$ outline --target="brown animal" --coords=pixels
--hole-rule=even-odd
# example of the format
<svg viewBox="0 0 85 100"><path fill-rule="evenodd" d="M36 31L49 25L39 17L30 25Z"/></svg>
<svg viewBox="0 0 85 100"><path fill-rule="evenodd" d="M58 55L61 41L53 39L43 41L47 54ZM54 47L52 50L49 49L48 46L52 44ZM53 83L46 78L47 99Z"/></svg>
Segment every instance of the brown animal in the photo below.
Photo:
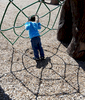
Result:
<svg viewBox="0 0 85 100"><path fill-rule="evenodd" d="M63 1L61 0L50 0L50 3L47 4L59 5L59 1ZM46 0L42 0L46 3L48 3L44 1Z"/></svg>
<svg viewBox="0 0 85 100"><path fill-rule="evenodd" d="M85 60L85 7L84 3L85 5L85 0L66 0L62 8L60 19L59 25L59 29L57 35L57 39L62 42L67 43L69 43L67 50L68 54L74 58L77 59L81 60Z"/></svg>
<svg viewBox="0 0 85 100"><path fill-rule="evenodd" d="M58 5L59 4L59 0L51 0L51 4Z"/></svg>

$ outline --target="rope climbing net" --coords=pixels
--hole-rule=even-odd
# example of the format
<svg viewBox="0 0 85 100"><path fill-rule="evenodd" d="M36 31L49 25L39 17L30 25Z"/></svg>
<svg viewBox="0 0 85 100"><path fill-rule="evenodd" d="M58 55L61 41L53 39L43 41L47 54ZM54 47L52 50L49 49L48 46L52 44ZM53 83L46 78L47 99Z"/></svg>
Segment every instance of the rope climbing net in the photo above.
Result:
<svg viewBox="0 0 85 100"><path fill-rule="evenodd" d="M28 36L26 37L23 36L23 34L25 31L25 29L23 29L23 31L18 35L16 31L17 28L22 28L25 24L24 22L22 25L18 26L16 26L16 22L19 15L21 13L29 20L30 17L25 13L24 12L25 9L29 8L29 7L38 3L39 3L39 5L34 15L31 16L37 16L38 19L41 19L47 15L49 16L48 19L47 25L46 26L41 23L41 25L43 28L43 30L39 33L43 33L40 35L42 36L47 33L51 30L56 30L54 27L55 23L57 20L59 14L62 6L64 2L65 1L61 2L62 1L58 0L59 1L59 5L55 6L54 8L50 10L49 5L48 7L48 3L44 2L43 0L39 0L32 3L21 9L12 1L14 0L9 0L9 1L6 7L3 15L1 20L0 27L0 32L13 46L15 43L19 38L19 37L26 38L30 38ZM6 29L2 29L2 24L5 17L7 11L10 5L11 4L19 10L19 12L17 13L12 27ZM8 40L7 36L2 32L7 31L9 30L13 30L13 31L17 37L15 41L13 43L9 38ZM51 12L57 9L58 7L58 11L55 19L53 23L52 24L51 28L48 27L51 19ZM48 9L48 12L41 16L38 15L39 10L42 4ZM46 31L44 30L49 29Z"/></svg>

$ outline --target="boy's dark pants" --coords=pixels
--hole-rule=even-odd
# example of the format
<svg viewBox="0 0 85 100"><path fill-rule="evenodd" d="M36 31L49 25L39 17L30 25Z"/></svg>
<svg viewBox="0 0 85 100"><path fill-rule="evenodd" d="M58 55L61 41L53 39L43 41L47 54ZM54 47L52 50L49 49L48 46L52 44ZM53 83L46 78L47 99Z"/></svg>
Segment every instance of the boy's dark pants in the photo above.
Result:
<svg viewBox="0 0 85 100"><path fill-rule="evenodd" d="M43 49L41 45L41 40L39 36L32 38L31 41L32 48L34 52L34 56L35 58L39 58L39 53L40 51L40 57L44 57L44 53ZM39 52L38 51L39 49Z"/></svg>

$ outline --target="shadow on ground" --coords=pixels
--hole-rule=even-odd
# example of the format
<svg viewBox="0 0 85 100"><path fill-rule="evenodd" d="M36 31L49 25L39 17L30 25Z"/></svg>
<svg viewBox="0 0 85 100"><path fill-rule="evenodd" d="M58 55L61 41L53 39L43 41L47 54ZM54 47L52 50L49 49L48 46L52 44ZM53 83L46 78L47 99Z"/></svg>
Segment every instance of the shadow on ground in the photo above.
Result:
<svg viewBox="0 0 85 100"><path fill-rule="evenodd" d="M0 87L0 100L13 100L9 97L10 96L6 94L4 90L3 90L1 86Z"/></svg>
<svg viewBox="0 0 85 100"><path fill-rule="evenodd" d="M77 60L75 61L79 64L79 68L80 66L85 72L85 55L80 59L82 60L78 60L74 59L75 60ZM61 42L66 48L68 47L69 43L65 43ZM85 52L85 51L84 50L84 52Z"/></svg>
<svg viewBox="0 0 85 100"><path fill-rule="evenodd" d="M36 67L39 68L45 68L48 64L48 62L52 62L51 61L50 57L47 57L43 60L36 61Z"/></svg>
<svg viewBox="0 0 85 100"><path fill-rule="evenodd" d="M80 71L80 66L85 72L85 67L84 69L85 63L83 62L81 62L77 61L78 64L68 63L59 55L58 56L58 52L61 52L61 54L63 53L67 55L66 53L60 50L61 43L60 43L57 48L53 48L51 51L52 47L48 46L48 49L44 49L48 54L48 56L45 60L39 61L32 65L28 62L31 61L35 61L30 57L29 52L30 48L25 51L25 53L22 53L22 62L23 68L24 69L20 70L13 71L14 57L15 51L16 51L14 47L13 49L11 62L11 66L10 70L11 74L15 77L15 79L19 81L20 84L22 84L22 86L28 90L31 94L35 96L35 100L38 100L39 97L44 98L51 97L49 98L56 96L57 98L61 96L72 96L76 94L76 95L78 94L82 96L83 97L85 97L84 93L81 92L80 88L84 86L80 84L80 75L79 77ZM27 82L24 81L25 77L25 75L23 80L22 78L15 74L18 74L18 72L22 73L23 76L23 72L24 70L27 76L29 74L31 77L32 78L28 77L30 82L35 86L37 83L37 87L32 87L32 86L30 87L28 83L29 83L27 79ZM27 61L27 65L26 63L26 59L30 59ZM36 88L36 90L33 90L33 88ZM35 82L34 81L34 80L39 80ZM28 54L27 52L28 50ZM39 73L41 74L38 74Z"/></svg>

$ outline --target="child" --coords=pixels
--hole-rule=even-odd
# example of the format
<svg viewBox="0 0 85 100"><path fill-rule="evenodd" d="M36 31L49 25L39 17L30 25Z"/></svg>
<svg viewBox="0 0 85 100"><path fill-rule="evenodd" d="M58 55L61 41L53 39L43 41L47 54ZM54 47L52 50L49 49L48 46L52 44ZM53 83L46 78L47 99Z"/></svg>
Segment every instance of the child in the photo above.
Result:
<svg viewBox="0 0 85 100"><path fill-rule="evenodd" d="M29 21L30 22L26 22L25 25L25 29L28 30L29 30L29 38L31 39L31 43L33 51L34 51L34 55L33 59L37 61L39 60L39 54L40 51L40 56L41 60L44 60L44 52L42 47L41 44L40 33L39 35L38 29L41 29L41 25L38 19L38 22L35 22L35 16L32 16ZM39 51L38 53L38 49Z"/></svg>

